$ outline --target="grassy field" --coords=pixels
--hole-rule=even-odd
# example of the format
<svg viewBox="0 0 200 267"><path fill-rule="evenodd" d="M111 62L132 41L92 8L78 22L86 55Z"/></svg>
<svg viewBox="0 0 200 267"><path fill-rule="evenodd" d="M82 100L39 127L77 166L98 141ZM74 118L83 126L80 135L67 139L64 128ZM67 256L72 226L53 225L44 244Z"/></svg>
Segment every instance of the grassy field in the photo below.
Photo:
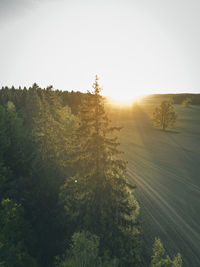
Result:
<svg viewBox="0 0 200 267"><path fill-rule="evenodd" d="M137 186L135 194L141 207L141 218L143 226L146 253L150 256L152 253L152 245L155 237L160 237L168 253L172 256L179 252L183 255L184 266L193 267L200 267L200 106L192 106L186 109L180 105L175 105L178 116L177 124L172 130L164 132L153 127L150 119L155 106L161 99L149 97L144 101L127 110L121 109L112 113L112 120L123 127L120 134L121 148L125 153L125 156L128 161L128 176L130 181Z"/></svg>

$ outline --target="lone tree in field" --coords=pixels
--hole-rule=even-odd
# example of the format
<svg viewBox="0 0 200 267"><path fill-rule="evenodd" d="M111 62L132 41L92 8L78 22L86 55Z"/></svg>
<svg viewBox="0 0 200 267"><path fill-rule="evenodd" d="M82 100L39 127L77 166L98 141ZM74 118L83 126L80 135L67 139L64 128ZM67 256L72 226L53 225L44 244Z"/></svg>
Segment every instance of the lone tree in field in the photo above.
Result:
<svg viewBox="0 0 200 267"><path fill-rule="evenodd" d="M172 103L171 101L162 101L160 105L161 106L156 107L154 112L153 113L153 117L152 119L155 125L157 126L161 126L163 131L167 130L166 129L166 128L171 127L175 124L177 116L177 113L176 113Z"/></svg>
<svg viewBox="0 0 200 267"><path fill-rule="evenodd" d="M191 105L192 101L193 100L189 97L188 97L184 99L182 103L183 107L189 107Z"/></svg>

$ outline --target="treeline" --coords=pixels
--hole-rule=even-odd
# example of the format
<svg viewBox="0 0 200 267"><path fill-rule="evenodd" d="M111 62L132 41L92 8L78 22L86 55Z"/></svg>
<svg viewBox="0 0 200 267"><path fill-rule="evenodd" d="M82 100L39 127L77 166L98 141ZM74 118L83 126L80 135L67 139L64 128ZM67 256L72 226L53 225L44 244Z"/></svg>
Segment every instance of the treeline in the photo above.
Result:
<svg viewBox="0 0 200 267"><path fill-rule="evenodd" d="M71 133L76 122L76 118L71 112L68 106L63 107L59 99L50 88L42 90L36 84L28 90L21 90L21 91L5 89L1 91L0 122L0 196L1 206L0 229L0 240L1 244L0 255L0 262L6 266L51 266L55 256L62 252L70 238L70 229L67 224L66 216L63 205L60 204L59 199L60 188L64 183L66 178L72 174L72 169L71 165L67 164L68 158L68 140Z"/></svg>
<svg viewBox="0 0 200 267"><path fill-rule="evenodd" d="M179 94L158 94L150 95L155 98L156 98L160 99L158 98L163 98L165 97L169 99L173 100L174 104L182 104L185 99L190 98L191 100L191 104L194 105L199 105L200 103L200 94L183 93Z"/></svg>
<svg viewBox="0 0 200 267"><path fill-rule="evenodd" d="M40 88L36 83L32 86L28 88L24 86L23 90L19 85L19 88L16 88L13 86L10 88L6 86L1 88L0 91L0 104L5 106L6 105L8 101L12 101L18 111L24 109L28 102L32 99L34 94L34 98L39 97L42 102L42 98L46 97L48 99L49 92L53 92L53 94L59 101L62 106L66 106L66 105L70 107L73 114L77 114L78 112L78 107L80 106L81 100L84 96L84 94L78 91L76 92L73 91L69 92L70 91L53 90L53 86L49 86L45 88Z"/></svg>
<svg viewBox="0 0 200 267"><path fill-rule="evenodd" d="M3 87L0 91L0 266L9 267L42 266L46 267L57 266L61 267L98 266L107 267L116 266L123 267L148 265L151 261L143 256L141 243L140 228L138 221L139 206L134 196L134 186L130 184L126 178L126 163L122 158L118 140L114 133L121 129L111 125L104 109L104 101L100 93L100 88L96 77L92 92L87 93L54 91L51 86L43 89L36 84L29 88L19 89ZM167 256L159 240L156 240L152 262L152 266L161 266L161 262L165 266L181 266L181 259L180 254L173 260Z"/></svg>

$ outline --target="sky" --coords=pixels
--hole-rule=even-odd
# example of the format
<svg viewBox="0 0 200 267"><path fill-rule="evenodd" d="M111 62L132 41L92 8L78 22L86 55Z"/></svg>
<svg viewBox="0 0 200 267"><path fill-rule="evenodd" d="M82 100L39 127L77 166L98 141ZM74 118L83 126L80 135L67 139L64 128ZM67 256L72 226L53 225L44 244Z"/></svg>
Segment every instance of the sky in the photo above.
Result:
<svg viewBox="0 0 200 267"><path fill-rule="evenodd" d="M91 89L96 73L99 77L99 83L103 89L102 93L117 100L131 100L140 95L155 93L172 93L187 92L200 93L200 0L83 0L0 0L0 86L30 86L35 82L44 87L52 84L55 89L80 91L84 92Z"/></svg>

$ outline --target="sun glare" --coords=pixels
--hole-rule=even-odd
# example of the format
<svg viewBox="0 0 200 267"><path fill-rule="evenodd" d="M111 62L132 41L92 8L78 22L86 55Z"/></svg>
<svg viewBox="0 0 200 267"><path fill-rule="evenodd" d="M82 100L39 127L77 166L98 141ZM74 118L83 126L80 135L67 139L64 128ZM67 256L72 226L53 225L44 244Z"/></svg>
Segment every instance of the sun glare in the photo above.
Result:
<svg viewBox="0 0 200 267"><path fill-rule="evenodd" d="M141 101L139 100L147 94L141 93L136 92L132 91L128 92L128 94L126 90L116 90L118 91L114 91L112 95L112 92L110 92L110 94L106 96L106 95L104 96L108 99L108 103L112 105L117 106L123 107L124 106L126 107L131 106L135 103L139 101ZM104 94L104 90L102 93ZM105 91L106 93L106 88Z"/></svg>
<svg viewBox="0 0 200 267"><path fill-rule="evenodd" d="M110 97L107 97L108 104L113 105L111 106L127 107L131 106L135 103L139 101L140 97L138 97L132 98L134 97L127 99L123 98L119 99L117 99L113 97L114 98Z"/></svg>

